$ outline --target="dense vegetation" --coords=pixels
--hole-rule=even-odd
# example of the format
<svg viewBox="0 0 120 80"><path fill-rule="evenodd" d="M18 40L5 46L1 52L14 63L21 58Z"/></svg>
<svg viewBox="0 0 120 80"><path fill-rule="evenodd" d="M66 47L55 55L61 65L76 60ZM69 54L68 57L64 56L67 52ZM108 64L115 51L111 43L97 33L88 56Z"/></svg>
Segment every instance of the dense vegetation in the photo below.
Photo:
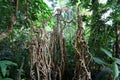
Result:
<svg viewBox="0 0 120 80"><path fill-rule="evenodd" d="M118 80L120 79L119 75L120 67L120 27L120 0L65 0L67 1L61 0L4 0L0 0L0 58L0 80Z"/></svg>

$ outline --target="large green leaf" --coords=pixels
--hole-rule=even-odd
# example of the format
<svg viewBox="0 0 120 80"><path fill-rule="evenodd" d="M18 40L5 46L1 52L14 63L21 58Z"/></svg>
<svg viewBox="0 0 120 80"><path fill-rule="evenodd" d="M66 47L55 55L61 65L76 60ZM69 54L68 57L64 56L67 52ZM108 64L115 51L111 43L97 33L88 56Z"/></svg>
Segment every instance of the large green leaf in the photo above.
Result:
<svg viewBox="0 0 120 80"><path fill-rule="evenodd" d="M5 77L5 76L7 72L7 66L5 64L1 63L0 62L0 66L3 77Z"/></svg>
<svg viewBox="0 0 120 80"><path fill-rule="evenodd" d="M1 3L3 0L0 0Z"/></svg>
<svg viewBox="0 0 120 80"><path fill-rule="evenodd" d="M9 78L5 78L2 80L14 80L10 78Z"/></svg>
<svg viewBox="0 0 120 80"><path fill-rule="evenodd" d="M115 79L119 76L119 72L118 65L114 62L112 65L113 74L112 72L114 79L115 80L117 80Z"/></svg>
<svg viewBox="0 0 120 80"><path fill-rule="evenodd" d="M0 75L0 80L14 80L10 78L2 78Z"/></svg>
<svg viewBox="0 0 120 80"><path fill-rule="evenodd" d="M11 61L9 61L5 60L5 64L8 65L18 66L17 65L17 64Z"/></svg>
<svg viewBox="0 0 120 80"><path fill-rule="evenodd" d="M5 60L4 61L0 61L0 66L3 77L5 77L5 76L7 72L7 67L11 65L16 66L17 66L17 64L13 62Z"/></svg>
<svg viewBox="0 0 120 80"><path fill-rule="evenodd" d="M99 58L95 57L93 57L93 59L96 63L104 65L109 65L109 64Z"/></svg>
<svg viewBox="0 0 120 80"><path fill-rule="evenodd" d="M115 57L116 63L120 65L120 59L116 58Z"/></svg>
<svg viewBox="0 0 120 80"><path fill-rule="evenodd" d="M0 64L10 65L17 66L17 64L11 61L5 60L4 61L0 61Z"/></svg>
<svg viewBox="0 0 120 80"><path fill-rule="evenodd" d="M109 51L105 49L101 48L101 49L105 54L111 58L112 58L112 53Z"/></svg>

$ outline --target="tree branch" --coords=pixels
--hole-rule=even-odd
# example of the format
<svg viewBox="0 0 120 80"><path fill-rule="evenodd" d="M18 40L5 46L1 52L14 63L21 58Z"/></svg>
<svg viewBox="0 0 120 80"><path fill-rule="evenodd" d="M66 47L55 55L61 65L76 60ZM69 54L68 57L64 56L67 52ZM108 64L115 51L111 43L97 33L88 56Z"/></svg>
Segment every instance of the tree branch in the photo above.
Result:
<svg viewBox="0 0 120 80"><path fill-rule="evenodd" d="M17 17L18 5L18 0L14 0L15 5L15 9L16 9L13 15L10 20L7 31L5 32L0 33L0 41L9 36L9 35L12 31L14 23Z"/></svg>

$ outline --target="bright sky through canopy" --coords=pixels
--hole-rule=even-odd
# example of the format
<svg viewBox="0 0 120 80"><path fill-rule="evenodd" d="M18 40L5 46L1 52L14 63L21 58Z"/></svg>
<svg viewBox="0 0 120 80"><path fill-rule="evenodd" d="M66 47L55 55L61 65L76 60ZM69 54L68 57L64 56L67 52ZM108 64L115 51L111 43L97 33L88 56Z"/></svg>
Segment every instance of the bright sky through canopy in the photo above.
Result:
<svg viewBox="0 0 120 80"><path fill-rule="evenodd" d="M51 9L53 2L48 0L44 0L44 1ZM106 4L107 0L99 0L99 3ZM68 2L68 0L65 1ZM59 2L58 0L57 2ZM59 3L58 5L60 5Z"/></svg>
<svg viewBox="0 0 120 80"><path fill-rule="evenodd" d="M106 4L107 0L99 0L99 3Z"/></svg>

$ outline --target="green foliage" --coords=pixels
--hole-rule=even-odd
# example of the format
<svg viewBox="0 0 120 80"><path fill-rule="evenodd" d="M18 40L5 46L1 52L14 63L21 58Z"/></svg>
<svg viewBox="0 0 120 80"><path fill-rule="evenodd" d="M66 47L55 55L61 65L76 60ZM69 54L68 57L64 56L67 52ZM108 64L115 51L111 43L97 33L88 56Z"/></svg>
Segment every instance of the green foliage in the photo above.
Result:
<svg viewBox="0 0 120 80"><path fill-rule="evenodd" d="M110 65L109 62L104 61L99 58L93 57L93 60L98 64L103 65L111 69L111 72L114 78L114 80L116 80L118 78L119 74L119 69L118 64L120 61L120 60L112 56L112 53L107 50L103 48L100 49L103 51L109 58L110 56L110 58L112 61Z"/></svg>
<svg viewBox="0 0 120 80"><path fill-rule="evenodd" d="M30 68L29 61L29 50L28 50L30 42L29 44L29 42L31 39L31 28L35 28L41 24L41 23L52 15L52 12L48 7L43 1L44 0L33 0L29 1L25 0L18 0L19 6L17 14L17 19L15 23L14 24L12 32L9 37L0 42L0 60L6 60L9 62L5 64L2 61L1 66L1 70L2 76L6 77L6 76L11 78L15 80L18 73L17 70L21 65L21 59L26 65L23 66L23 71L21 72L22 76L22 79L26 79L27 78L29 80L29 77L25 77L31 75L28 73ZM14 12L14 7L12 3L13 0L0 0L0 27L0 32L6 31L7 28L9 23L10 19ZM15 61L14 62L19 65L18 66L13 68L13 67L10 66L13 65L15 65L11 63L11 65L10 64L11 61ZM24 70L24 75L23 73ZM23 59L24 57L24 61ZM9 68L11 69L8 69ZM10 75L7 75L8 74Z"/></svg>
<svg viewBox="0 0 120 80"><path fill-rule="evenodd" d="M93 57L93 60L98 64L104 65L108 65L109 64L99 58L95 57Z"/></svg>
<svg viewBox="0 0 120 80"><path fill-rule="evenodd" d="M111 58L112 58L112 53L107 50L103 48L100 49L105 53L105 54Z"/></svg>
<svg viewBox="0 0 120 80"><path fill-rule="evenodd" d="M0 75L0 80L14 80L10 78L2 78Z"/></svg>
<svg viewBox="0 0 120 80"><path fill-rule="evenodd" d="M11 80L13 79L7 78L4 77L8 74L9 74L9 71L8 71L10 68L10 66L17 66L17 64L11 61L3 60L5 61L0 61L0 66L2 75L1 73L0 76L1 79L0 80L2 79L3 80ZM3 75L4 78L2 78ZM9 68L9 69L8 70L8 68Z"/></svg>
<svg viewBox="0 0 120 80"><path fill-rule="evenodd" d="M112 73L114 77L114 80L116 80L118 78L119 74L119 68L117 64L116 63L115 61L112 65L111 63L112 71Z"/></svg>

